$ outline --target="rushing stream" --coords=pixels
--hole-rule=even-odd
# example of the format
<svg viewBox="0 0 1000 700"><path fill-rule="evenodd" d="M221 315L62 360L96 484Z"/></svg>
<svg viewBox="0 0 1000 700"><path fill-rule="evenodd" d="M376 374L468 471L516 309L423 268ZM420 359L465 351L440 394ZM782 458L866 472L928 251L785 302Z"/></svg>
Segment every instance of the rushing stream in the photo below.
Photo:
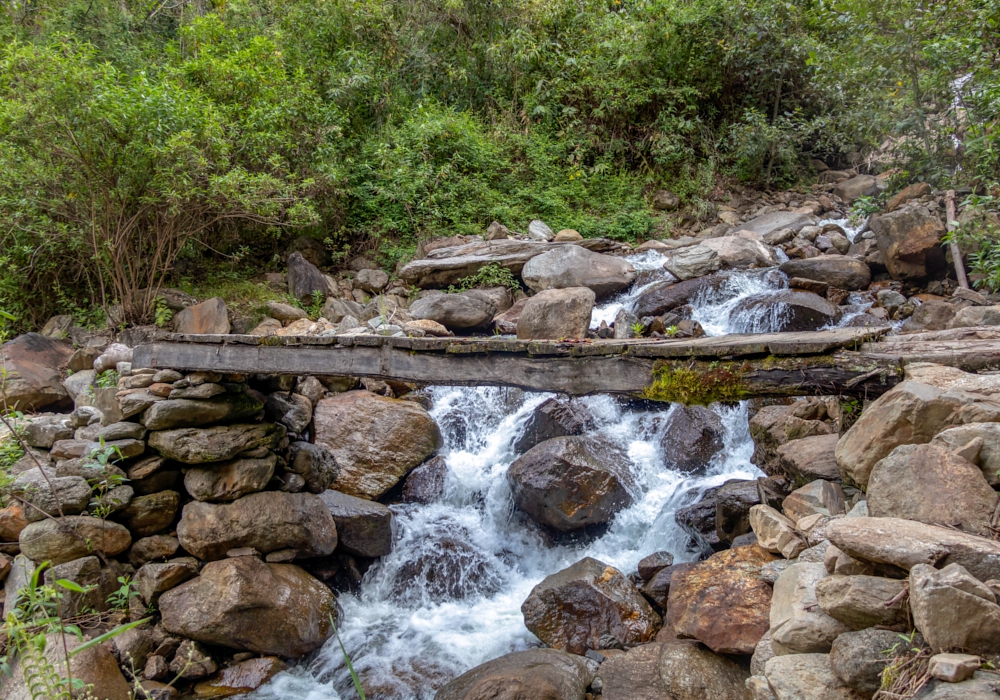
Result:
<svg viewBox="0 0 1000 700"><path fill-rule="evenodd" d="M620 512L603 534L587 541L554 543L514 507L505 474L516 455L512 447L535 408L552 395L493 388L439 387L431 389L432 415L442 429L448 472L446 492L431 505L395 505L395 550L367 572L360 595L343 594L338 598L345 614L339 634L357 672L377 697L425 700L451 678L487 660L539 643L523 624L520 607L534 586L546 576L590 555L629 574L643 556L666 549L680 561L691 561L699 556L673 518L677 510L696 501L704 489L734 478L747 479L762 475L750 461L753 446L748 429L747 406L714 407L725 427L725 447L699 476L678 473L659 444L671 405L660 410L632 409L607 395L579 399L596 418L594 432L626 450L635 480L634 504ZM773 330L776 317L741 318L731 312L741 298L784 288L785 277L773 269L732 273L718 289L696 302L694 315L709 335ZM338 643L332 639L315 657L282 674L250 697L260 700L345 700L356 697ZM659 253L648 252L629 258L642 273L633 289L595 309L593 325L612 321L619 308L628 307L645 286L667 277Z"/></svg>

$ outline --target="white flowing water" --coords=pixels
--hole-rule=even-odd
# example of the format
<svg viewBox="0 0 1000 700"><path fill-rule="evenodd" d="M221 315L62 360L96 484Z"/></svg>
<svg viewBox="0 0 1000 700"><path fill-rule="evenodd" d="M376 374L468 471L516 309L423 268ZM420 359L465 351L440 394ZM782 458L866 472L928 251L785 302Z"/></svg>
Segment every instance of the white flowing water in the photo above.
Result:
<svg viewBox="0 0 1000 700"><path fill-rule="evenodd" d="M430 505L394 505L394 551L367 571L359 595L343 594L338 597L344 613L339 635L370 697L429 700L437 688L468 669L506 653L540 644L524 626L520 606L540 580L588 555L630 574L644 556L665 549L681 563L700 556L674 519L675 511L697 501L706 489L732 479L752 479L762 474L750 461L753 445L748 428L747 406L713 407L725 426L724 447L696 477L678 472L660 444L672 405L658 409L633 408L606 395L578 399L596 419L592 433L617 445L628 455L634 482L633 505L621 511L602 534L574 541L554 541L514 508L505 473L517 455L512 447L535 408L552 395L497 388L438 387L431 389L432 415L442 430L448 472L445 493ZM339 643L333 639L317 652L250 696L256 700L346 700L356 697ZM740 299L786 286L782 274L767 270L732 273L720 287L695 302L694 316L709 334L774 330L772 318L741 319L732 311ZM612 320L620 307L629 306L647 285L667 278L659 253L650 252L630 258L645 276L633 289L596 309L594 318Z"/></svg>

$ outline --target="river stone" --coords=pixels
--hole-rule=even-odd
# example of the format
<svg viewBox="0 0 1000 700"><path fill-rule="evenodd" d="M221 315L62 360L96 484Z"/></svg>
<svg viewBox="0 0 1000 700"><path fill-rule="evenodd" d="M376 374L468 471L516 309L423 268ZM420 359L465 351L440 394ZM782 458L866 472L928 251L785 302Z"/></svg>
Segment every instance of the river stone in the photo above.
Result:
<svg viewBox="0 0 1000 700"><path fill-rule="evenodd" d="M477 289L464 292L450 294L442 293L427 293L411 305L408 311L413 318L436 321L450 330L461 330L486 326L498 312L497 305L487 296L475 293Z"/></svg>
<svg viewBox="0 0 1000 700"><path fill-rule="evenodd" d="M631 504L632 500L629 489L634 484L628 468L628 457L608 443L589 437L572 436L548 440L534 447L519 458L510 467L507 475L516 506L538 522L561 531L570 531L594 524L608 522L618 510Z"/></svg>
<svg viewBox="0 0 1000 700"><path fill-rule="evenodd" d="M755 544L717 553L687 570L678 572L671 578L666 620L678 637L696 639L717 653L751 654L768 627L768 616L771 603L771 587L759 578L760 567L776 558Z"/></svg>
<svg viewBox="0 0 1000 700"><path fill-rule="evenodd" d="M951 653L941 653L930 658L928 665L928 673L935 678L954 683L963 681L972 677L982 664L982 660L977 656L967 654Z"/></svg>
<svg viewBox="0 0 1000 700"><path fill-rule="evenodd" d="M512 700L544 699L549 700L584 700L587 689L593 681L595 663L588 659L554 649L539 648L510 653L475 667L441 687L434 696L435 700L496 700L503 697Z"/></svg>
<svg viewBox="0 0 1000 700"><path fill-rule="evenodd" d="M26 413L38 410L46 406L69 403L69 395L62 382L61 371L66 365L74 350L68 344L36 333L27 333L5 343L0 348L0 366L5 369L4 391L0 401L0 408L15 408Z"/></svg>
<svg viewBox="0 0 1000 700"><path fill-rule="evenodd" d="M667 610L670 587L674 575L690 569L695 566L696 562L673 564L665 567L655 572L641 589L644 595L662 610Z"/></svg>
<svg viewBox="0 0 1000 700"><path fill-rule="evenodd" d="M184 478L185 489L195 500L211 502L232 501L248 494L264 490L274 474L277 457L274 453L270 453L262 459L240 458L222 463L191 468L186 471Z"/></svg>
<svg viewBox="0 0 1000 700"><path fill-rule="evenodd" d="M858 631L841 634L833 643L830 654L830 663L835 676L844 684L865 698L870 698L881 688L881 677L883 669L891 663L894 655L890 650L897 648L901 641L899 633L889 630L869 628Z"/></svg>
<svg viewBox="0 0 1000 700"><path fill-rule="evenodd" d="M85 589L84 593L66 590L60 590L62 597L59 604L60 613L67 619L93 611L102 612L108 610L107 596L119 587L115 584L109 568L102 577L101 560L96 556L88 556L45 569L44 574L44 584L55 587L58 580L72 581Z"/></svg>
<svg viewBox="0 0 1000 700"><path fill-rule="evenodd" d="M633 266L624 259L590 251L580 246L570 245L556 248L534 257L523 266L521 276L527 286L534 292L551 289L586 287L591 289L598 299L603 299L630 286L635 279L636 272Z"/></svg>
<svg viewBox="0 0 1000 700"><path fill-rule="evenodd" d="M872 216L869 221L870 228L875 233L877 245L889 274L896 280L916 280L939 276L948 271L944 248L940 244L946 230L938 214L930 212L927 208L918 204L912 204L892 213Z"/></svg>
<svg viewBox="0 0 1000 700"><path fill-rule="evenodd" d="M748 231L758 234L762 237L782 229L791 229L795 234L806 226L815 224L816 219L811 215L795 212L778 211L756 217L745 223L737 225L729 234L734 235L740 231Z"/></svg>
<svg viewBox="0 0 1000 700"><path fill-rule="evenodd" d="M127 550L132 541L129 531L120 524L88 516L67 516L58 518L41 520L30 524L20 533L19 542L22 553L35 562L48 562L53 566L84 557L98 551L108 556L115 556Z"/></svg>
<svg viewBox="0 0 1000 700"><path fill-rule="evenodd" d="M561 289L547 289L530 298L522 311L517 323L517 339L582 339L586 337L596 299L594 292L585 286Z"/></svg>
<svg viewBox="0 0 1000 700"><path fill-rule="evenodd" d="M897 518L850 517L832 521L825 529L830 542L852 557L881 564L891 564L907 571L917 564L944 565L954 563L960 564L979 580L1000 579L1000 542L951 529Z"/></svg>
<svg viewBox="0 0 1000 700"><path fill-rule="evenodd" d="M850 630L848 626L826 614L820 607L817 601L816 589L817 583L828 575L823 563L798 563L786 569L779 577L775 584L770 612L770 624L773 649L777 655L828 652L834 639L840 634Z"/></svg>
<svg viewBox="0 0 1000 700"><path fill-rule="evenodd" d="M635 299L632 311L637 317L642 318L648 316L661 316L680 307L691 303L700 296L716 288L723 283L726 278L721 275L711 275L675 283L667 281L655 283L644 289Z"/></svg>
<svg viewBox="0 0 1000 700"><path fill-rule="evenodd" d="M63 678L66 674L67 658L65 650L71 652L67 663L74 682L79 681L90 687L87 697L99 700L132 700L133 696L128 683L122 673L116 660L108 648L100 644L74 654L72 652L83 643L73 634L48 634L45 639L44 658ZM11 661L10 676L4 675L3 700L29 700L50 697L46 694L40 695L29 688L25 678L20 655L16 655Z"/></svg>
<svg viewBox="0 0 1000 700"><path fill-rule="evenodd" d="M13 502L8 506L0 510L0 542L12 542L17 541L21 532L29 524L24 511L24 507L21 503Z"/></svg>
<svg viewBox="0 0 1000 700"><path fill-rule="evenodd" d="M558 398L550 398L539 405L525 424L522 432L512 446L515 452L523 453L542 442L553 438L579 435L594 425L594 420L589 410L579 402Z"/></svg>
<svg viewBox="0 0 1000 700"><path fill-rule="evenodd" d="M338 324L346 317L352 317L358 320L364 313L364 307L360 304L353 300L328 297L323 306L320 313L321 317L326 319L333 323Z"/></svg>
<svg viewBox="0 0 1000 700"><path fill-rule="evenodd" d="M246 694L258 688L266 683L279 673L286 670L287 666L281 659L271 656L267 656L245 660L223 668L216 678L198 683L195 687L193 695L197 698L220 698Z"/></svg>
<svg viewBox="0 0 1000 700"><path fill-rule="evenodd" d="M717 535L720 541L732 543L736 538L751 531L749 512L751 507L760 503L757 480L730 480L721 487L716 493L716 512L715 521Z"/></svg>
<svg viewBox="0 0 1000 700"><path fill-rule="evenodd" d="M673 465L675 469L689 474L706 467L713 457L724 448L724 428L720 417L708 408L701 406L691 406L675 405L663 425L659 444L667 461Z"/></svg>
<svg viewBox="0 0 1000 700"><path fill-rule="evenodd" d="M640 645L626 652L609 655L599 668L594 682L601 690L602 698L609 700L670 700L659 672L659 661L662 644L653 643Z"/></svg>
<svg viewBox="0 0 1000 700"><path fill-rule="evenodd" d="M779 269L790 278L796 277L826 283L832 287L854 291L867 289L871 281L871 270L865 263L845 255L823 255L814 258L798 259L793 259L781 264Z"/></svg>
<svg viewBox="0 0 1000 700"><path fill-rule="evenodd" d="M448 471L447 464L444 458L439 456L430 459L413 470L407 478L403 488L402 499L404 503L418 503L426 505L436 500L444 493Z"/></svg>
<svg viewBox="0 0 1000 700"><path fill-rule="evenodd" d="M808 545L806 538L789 518L772 507L765 504L759 504L751 507L749 514L749 520L752 530L757 536L759 545L766 550L775 554L779 553L789 559L797 557Z"/></svg>
<svg viewBox="0 0 1000 700"><path fill-rule="evenodd" d="M904 629L908 619L907 605L900 595L904 586L904 581L873 576L860 575L852 576L831 575L819 581L815 588L817 601L824 612L855 630L878 626Z"/></svg>
<svg viewBox="0 0 1000 700"><path fill-rule="evenodd" d="M328 588L297 566L286 564L268 564L253 556L243 556L206 564L198 577L168 591L161 596L159 604L163 627L167 632L208 644L280 657L295 658L320 648L332 634L331 617L337 615L336 600Z"/></svg>
<svg viewBox="0 0 1000 700"><path fill-rule="evenodd" d="M810 515L821 514L827 516L841 515L846 513L846 507L844 493L840 485L823 480L816 480L790 493L782 503L782 510L794 523Z"/></svg>
<svg viewBox="0 0 1000 700"><path fill-rule="evenodd" d="M283 424L291 433L300 434L307 428L312 419L313 406L309 399L297 393L283 392L274 392L268 396L264 406L265 416L268 420Z"/></svg>
<svg viewBox="0 0 1000 700"><path fill-rule="evenodd" d="M663 266L669 272L680 280L684 281L701 277L717 271L722 267L722 260L717 252L713 249L704 245L694 245L676 250L670 254Z"/></svg>
<svg viewBox="0 0 1000 700"><path fill-rule="evenodd" d="M214 297L203 302L189 306L174 315L173 320L173 328L176 333L189 334L228 334L231 327L225 302L219 297Z"/></svg>
<svg viewBox="0 0 1000 700"><path fill-rule="evenodd" d="M944 430L933 438L930 444L939 446L956 453L969 444L978 439L981 443L974 459L970 460L979 466L988 484L993 487L1000 486L1000 432L1000 423L973 423Z"/></svg>
<svg viewBox="0 0 1000 700"><path fill-rule="evenodd" d="M198 427L218 422L245 420L257 414L264 406L249 393L236 393L219 396L206 400L184 399L166 399L152 404L143 415L142 422L151 431Z"/></svg>
<svg viewBox="0 0 1000 700"><path fill-rule="evenodd" d="M717 238L711 238L701 241L700 245L711 249L716 252L723 267L730 268L764 267L777 265L779 261L773 249L760 241L743 235L728 235Z"/></svg>
<svg viewBox="0 0 1000 700"><path fill-rule="evenodd" d="M875 464L887 456L899 445L928 443L939 432L953 424L953 416L965 403L961 394L945 392L938 388L914 381L904 381L891 389L865 408L861 415L839 441L835 452L837 463L846 484L866 487Z"/></svg>
<svg viewBox="0 0 1000 700"><path fill-rule="evenodd" d="M301 558L330 555L337 546L337 534L335 524L328 508L318 496L310 493L288 493L277 491L268 491L248 495L227 504L192 502L185 505L177 529L177 535L183 548L204 561L220 560L231 548L250 547L263 554L284 549L294 549Z"/></svg>
<svg viewBox="0 0 1000 700"><path fill-rule="evenodd" d="M311 263L299 252L295 251L288 256L287 263L287 277L289 294L300 301L306 304L312 303L314 295L317 291L323 298L328 294L330 285L326 277L316 266Z"/></svg>
<svg viewBox="0 0 1000 700"><path fill-rule="evenodd" d="M874 466L868 483L867 498L869 513L874 517L895 517L932 524L954 527L973 534L983 534L988 527L1000 496L987 484L980 469L970 462L939 446L927 444L923 445L900 445Z"/></svg>
<svg viewBox="0 0 1000 700"><path fill-rule="evenodd" d="M44 519L48 515L59 515L61 506L63 515L76 515L87 509L91 496L91 489L86 480L78 476L56 476L56 470L45 466L45 473L38 467L21 472L9 487L11 493L21 497L28 505L21 506L25 522L32 522Z"/></svg>
<svg viewBox="0 0 1000 700"><path fill-rule="evenodd" d="M875 176L860 174L837 183L833 191L834 195L841 198L847 205L860 197L876 195L880 190L878 180Z"/></svg>
<svg viewBox="0 0 1000 700"><path fill-rule="evenodd" d="M323 493L337 479L340 469L332 452L321 445L302 441L297 441L290 444L288 451L288 462L285 470L303 476L308 491L318 494Z"/></svg>
<svg viewBox="0 0 1000 700"><path fill-rule="evenodd" d="M135 497L119 515L121 519L135 537L139 538L153 535L166 529L173 524L180 506L180 495L177 491L167 490L147 495Z"/></svg>
<svg viewBox="0 0 1000 700"><path fill-rule="evenodd" d="M958 683L953 683L933 678L924 688L917 697L921 700L994 700L997 696L998 684L996 672L976 671L972 678Z"/></svg>
<svg viewBox="0 0 1000 700"><path fill-rule="evenodd" d="M317 444L330 450L341 470L330 487L343 493L372 500L380 497L437 450L443 442L439 428L426 410L415 402L387 398L364 391L351 391L320 401L316 406L314 417Z"/></svg>
<svg viewBox="0 0 1000 700"><path fill-rule="evenodd" d="M863 697L844 684L833 672L829 654L805 653L773 657L765 664L765 676L777 700L863 700Z"/></svg>
<svg viewBox="0 0 1000 700"><path fill-rule="evenodd" d="M154 563L147 563L136 572L134 579L134 585L142 600L148 604L155 604L163 593L198 575L198 561L192 557L181 557L166 562Z"/></svg>
<svg viewBox="0 0 1000 700"><path fill-rule="evenodd" d="M495 594L500 590L506 578L496 558L471 543L472 535L455 521L441 520L441 534L422 536L417 541L402 539L397 548L386 584L394 599L406 603L440 603Z"/></svg>
<svg viewBox="0 0 1000 700"><path fill-rule="evenodd" d="M750 674L746 668L730 659L712 652L697 644L664 644L659 655L659 673L669 697L675 700L751 700L751 696L746 687L746 681Z"/></svg>
<svg viewBox="0 0 1000 700"><path fill-rule="evenodd" d="M671 553L664 551L660 551L649 555L640 560L637 568L641 579L646 582L650 581L658 572L665 568L673 565L674 561L674 557Z"/></svg>
<svg viewBox="0 0 1000 700"><path fill-rule="evenodd" d="M54 442L61 440L72 439L75 433L65 416L56 415L54 416L42 416L36 417L23 424L23 439L29 446L47 449L51 448Z"/></svg>
<svg viewBox="0 0 1000 700"><path fill-rule="evenodd" d="M781 471L797 484L804 485L818 479L829 481L838 481L842 478L836 461L835 452L840 436L834 432L790 441L777 448L778 465Z"/></svg>
<svg viewBox="0 0 1000 700"><path fill-rule="evenodd" d="M994 593L959 564L950 564L939 570L925 564L917 564L910 570L909 589L909 601L914 623L933 650L940 651L960 650L978 654L993 654L1000 645L1000 610Z"/></svg>
<svg viewBox="0 0 1000 700"><path fill-rule="evenodd" d="M261 447L275 449L286 433L283 426L269 423L260 424L238 424L205 428L184 428L151 432L148 439L149 446L159 452L163 457L187 464L200 464L230 460L243 452Z"/></svg>
<svg viewBox="0 0 1000 700"><path fill-rule="evenodd" d="M335 523L338 539L338 548L350 554L365 557L374 558L388 555L392 549L392 514L389 508L380 503L359 498L328 489L319 496L329 509Z"/></svg>
<svg viewBox="0 0 1000 700"><path fill-rule="evenodd" d="M761 323L762 318L770 319L767 324L776 332L803 331L814 331L839 320L841 316L840 309L816 294L785 289L774 292L769 292L751 295L740 301L732 311L731 316L736 319L754 319L756 323Z"/></svg>
<svg viewBox="0 0 1000 700"><path fill-rule="evenodd" d="M949 328L958 328L980 326L996 326L1000 325L1000 305L993 306L973 306L960 309L949 323Z"/></svg>
<svg viewBox="0 0 1000 700"><path fill-rule="evenodd" d="M705 551L726 549L728 543L721 541L718 535L715 519L717 511L717 492L722 487L713 487L705 490L697 502L677 510L674 516L677 523L695 541L695 545Z"/></svg>
<svg viewBox="0 0 1000 700"><path fill-rule="evenodd" d="M765 406L755 413L749 422L750 433L754 443L754 452L751 460L767 474L785 474L778 451L780 447L790 442L816 436L836 434L837 430L830 422L825 422L830 418L827 401L819 397L808 397L793 402L789 405L779 405ZM839 472L834 468L834 475L839 479ZM807 483L814 479L808 479L800 483Z"/></svg>
<svg viewBox="0 0 1000 700"><path fill-rule="evenodd" d="M659 617L626 577L621 572L587 556L575 564L547 577L533 589L521 607L526 627L542 641L552 647L582 655L586 650L635 645L652 641L661 623Z"/></svg>
<svg viewBox="0 0 1000 700"><path fill-rule="evenodd" d="M153 535L148 537L142 538L133 543L129 556L129 562L134 567L138 568L149 562L172 557L178 550L180 545L177 537L166 535Z"/></svg>

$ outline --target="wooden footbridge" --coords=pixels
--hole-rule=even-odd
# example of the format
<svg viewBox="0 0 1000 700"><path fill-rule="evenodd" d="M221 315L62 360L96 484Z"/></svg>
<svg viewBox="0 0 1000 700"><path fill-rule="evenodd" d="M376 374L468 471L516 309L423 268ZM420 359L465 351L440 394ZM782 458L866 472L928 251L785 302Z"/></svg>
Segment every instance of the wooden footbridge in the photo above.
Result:
<svg viewBox="0 0 1000 700"><path fill-rule="evenodd" d="M352 335L324 337L159 334L134 348L133 366L246 374L347 375L432 385L492 385L577 395L605 393L693 403L760 397L827 395L877 396L901 381L906 363L934 362L972 371L1000 368L1000 328L987 327L888 337L889 328L848 328L811 332L730 335L695 339L652 339L575 341L519 340L501 337L419 338Z"/></svg>

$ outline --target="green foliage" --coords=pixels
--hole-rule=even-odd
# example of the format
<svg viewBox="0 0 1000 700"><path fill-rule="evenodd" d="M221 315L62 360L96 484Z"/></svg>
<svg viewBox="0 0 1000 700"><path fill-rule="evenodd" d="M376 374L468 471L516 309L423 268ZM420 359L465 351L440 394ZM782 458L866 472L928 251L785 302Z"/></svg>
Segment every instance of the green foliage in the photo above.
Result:
<svg viewBox="0 0 1000 700"><path fill-rule="evenodd" d="M883 207L876 197L872 196L861 196L852 202L849 214L849 221L855 226L859 225L872 214L879 212Z"/></svg>
<svg viewBox="0 0 1000 700"><path fill-rule="evenodd" d="M94 384L99 388L112 388L117 387L120 377L117 371L112 369L109 369L97 375Z"/></svg>
<svg viewBox="0 0 1000 700"><path fill-rule="evenodd" d="M949 231L944 238L944 243L957 242L963 251L968 251L969 272L975 287L991 292L1000 292L1000 220L995 213L990 214L988 209L996 209L1000 202L1000 197L977 197L973 196L966 201L967 211L973 216L953 230Z"/></svg>
<svg viewBox="0 0 1000 700"><path fill-rule="evenodd" d="M129 606L129 602L132 598L139 597L139 592L132 589L132 581L130 576L121 576L116 579L121 586L107 597L107 602L114 610L127 611Z"/></svg>
<svg viewBox="0 0 1000 700"><path fill-rule="evenodd" d="M157 297L155 301L154 310L154 322L157 327L163 328L173 319L173 311L168 307L164 298L162 297Z"/></svg>
<svg viewBox="0 0 1000 700"><path fill-rule="evenodd" d="M638 321L636 321L630 326L630 330L633 337L640 338L644 335L646 328L644 324Z"/></svg>
<svg viewBox="0 0 1000 700"><path fill-rule="evenodd" d="M479 288L506 287L514 291L520 290L520 285L516 277L511 271L500 264L493 262L483 266L474 274L460 279L457 287L451 285L447 291L451 293Z"/></svg>
<svg viewBox="0 0 1000 700"><path fill-rule="evenodd" d="M366 696L359 678L353 667L351 659L346 650L340 638L334 618L332 614L329 615L330 623L342 652L342 655L352 680L355 690L360 700L366 700Z"/></svg>

